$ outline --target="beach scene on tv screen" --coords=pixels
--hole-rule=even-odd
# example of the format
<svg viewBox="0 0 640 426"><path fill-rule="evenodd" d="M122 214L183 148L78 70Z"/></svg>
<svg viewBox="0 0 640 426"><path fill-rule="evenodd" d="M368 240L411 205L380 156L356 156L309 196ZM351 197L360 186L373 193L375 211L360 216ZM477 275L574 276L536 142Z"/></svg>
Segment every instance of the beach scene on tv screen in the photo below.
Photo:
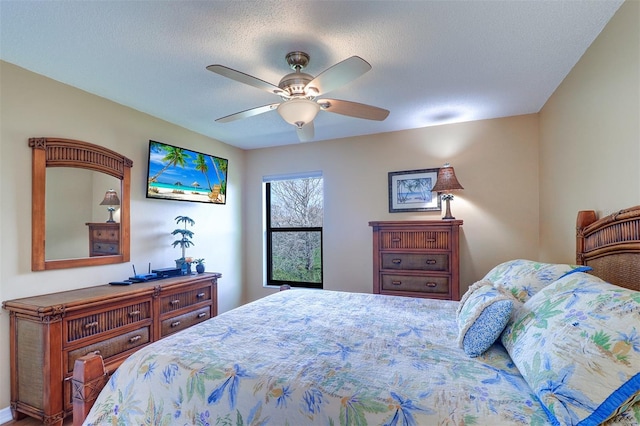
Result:
<svg viewBox="0 0 640 426"><path fill-rule="evenodd" d="M226 204L227 174L228 160L211 155L201 153L154 141L150 141L149 152L147 197L154 198L222 204Z"/></svg>

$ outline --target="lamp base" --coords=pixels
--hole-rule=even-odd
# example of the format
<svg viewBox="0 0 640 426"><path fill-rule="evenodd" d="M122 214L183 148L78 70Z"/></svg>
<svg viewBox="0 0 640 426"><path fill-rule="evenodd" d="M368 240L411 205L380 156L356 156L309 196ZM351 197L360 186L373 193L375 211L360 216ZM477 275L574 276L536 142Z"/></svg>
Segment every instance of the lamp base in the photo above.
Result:
<svg viewBox="0 0 640 426"><path fill-rule="evenodd" d="M451 215L450 204L450 198L446 198L445 200L446 206L445 216L441 218L443 219L441 220L453 220L456 218Z"/></svg>
<svg viewBox="0 0 640 426"><path fill-rule="evenodd" d="M109 209L108 207L109 215L109 219L105 222L108 223L115 223L115 221L113 217L113 213L115 210L115 208L110 207Z"/></svg>

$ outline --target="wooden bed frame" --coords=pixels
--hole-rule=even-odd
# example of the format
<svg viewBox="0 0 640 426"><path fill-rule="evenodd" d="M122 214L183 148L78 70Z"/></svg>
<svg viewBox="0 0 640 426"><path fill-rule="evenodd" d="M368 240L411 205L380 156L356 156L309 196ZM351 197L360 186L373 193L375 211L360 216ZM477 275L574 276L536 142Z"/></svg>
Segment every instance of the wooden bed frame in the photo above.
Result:
<svg viewBox="0 0 640 426"><path fill-rule="evenodd" d="M609 215L598 220L594 211L579 211L577 219L576 263L590 266L594 269L590 273L608 282L624 287L640 291L640 206L635 206Z"/></svg>
<svg viewBox="0 0 640 426"><path fill-rule="evenodd" d="M610 215L598 220L595 211L580 211L577 216L576 241L576 260L577 264L590 266L594 269L590 273L616 285L640 291L640 205ZM72 379L73 395L73 426L80 426L88 414L98 395L108 380L101 355L89 354L76 360Z"/></svg>

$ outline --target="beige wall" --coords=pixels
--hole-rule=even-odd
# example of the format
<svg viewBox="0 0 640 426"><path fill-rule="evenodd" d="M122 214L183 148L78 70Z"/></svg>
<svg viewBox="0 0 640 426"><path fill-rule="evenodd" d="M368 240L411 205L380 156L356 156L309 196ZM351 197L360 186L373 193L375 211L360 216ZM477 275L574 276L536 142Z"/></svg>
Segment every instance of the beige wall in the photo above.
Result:
<svg viewBox="0 0 640 426"><path fill-rule="evenodd" d="M187 215L196 220L194 241L196 245L186 253L207 259L207 269L223 272L219 290L219 309L223 311L236 307L241 301L242 268L240 262L242 247L242 229L241 222L244 151L197 134L155 118L38 75L4 62L0 62L0 123L0 301L75 288L92 286L128 277L132 272L131 264L135 264L139 270L146 271L149 261L155 267L169 267L180 255L179 250L171 247L174 237L169 234L176 226L173 220L176 215ZM117 151L132 159L131 240L131 263L54 271L30 272L31 229L31 150L27 144L28 137L53 136L89 141ZM223 206L160 200L145 199L148 139L160 141L220 156L229 159L229 184L227 205ZM9 406L9 314L0 309L0 410Z"/></svg>
<svg viewBox="0 0 640 426"><path fill-rule="evenodd" d="M595 210L600 216L640 203L640 0L628 0L620 8L592 45L545 105L540 114L540 219L541 239L540 260L558 260L573 262L575 212L582 209Z"/></svg>
<svg viewBox="0 0 640 426"><path fill-rule="evenodd" d="M515 257L536 258L538 248L538 115L522 116L435 127L284 147L247 151L245 191L246 293L248 301L258 298L274 290L263 289L262 198L262 177L277 174L321 170L324 176L325 205L324 216L324 282L327 289L372 292L372 232L367 222L374 220L437 220L442 216L439 212L388 213L388 172L440 167L447 160L454 166L458 179L465 189L457 194L451 205L452 215L464 221L461 238L461 286L463 291L497 263Z"/></svg>

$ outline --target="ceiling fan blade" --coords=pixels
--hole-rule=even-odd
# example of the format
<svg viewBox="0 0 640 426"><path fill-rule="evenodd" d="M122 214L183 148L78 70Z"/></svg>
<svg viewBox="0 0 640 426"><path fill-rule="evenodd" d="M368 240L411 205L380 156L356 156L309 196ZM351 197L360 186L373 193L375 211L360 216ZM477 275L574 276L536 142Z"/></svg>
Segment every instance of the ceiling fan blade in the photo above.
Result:
<svg viewBox="0 0 640 426"><path fill-rule="evenodd" d="M386 119L389 114L388 110L373 106L349 101L330 99L322 99L317 101L322 110L343 115L370 120L382 121Z"/></svg>
<svg viewBox="0 0 640 426"><path fill-rule="evenodd" d="M305 86L305 94L312 96L318 96L335 89L353 80L362 75L371 69L371 65L360 57L353 56L338 63L327 69L317 76Z"/></svg>
<svg viewBox="0 0 640 426"><path fill-rule="evenodd" d="M206 66L207 70L234 80L277 95L289 95L277 86L252 76L230 68L218 64Z"/></svg>
<svg viewBox="0 0 640 426"><path fill-rule="evenodd" d="M222 117L215 120L217 122L225 123L240 119L246 118L264 113L273 110L277 109L279 103L275 103L253 108Z"/></svg>
<svg viewBox="0 0 640 426"><path fill-rule="evenodd" d="M314 129L314 125L313 121L310 121L310 122L306 124L301 127L297 127L296 130L298 137L301 142L307 142L313 140L315 132Z"/></svg>

